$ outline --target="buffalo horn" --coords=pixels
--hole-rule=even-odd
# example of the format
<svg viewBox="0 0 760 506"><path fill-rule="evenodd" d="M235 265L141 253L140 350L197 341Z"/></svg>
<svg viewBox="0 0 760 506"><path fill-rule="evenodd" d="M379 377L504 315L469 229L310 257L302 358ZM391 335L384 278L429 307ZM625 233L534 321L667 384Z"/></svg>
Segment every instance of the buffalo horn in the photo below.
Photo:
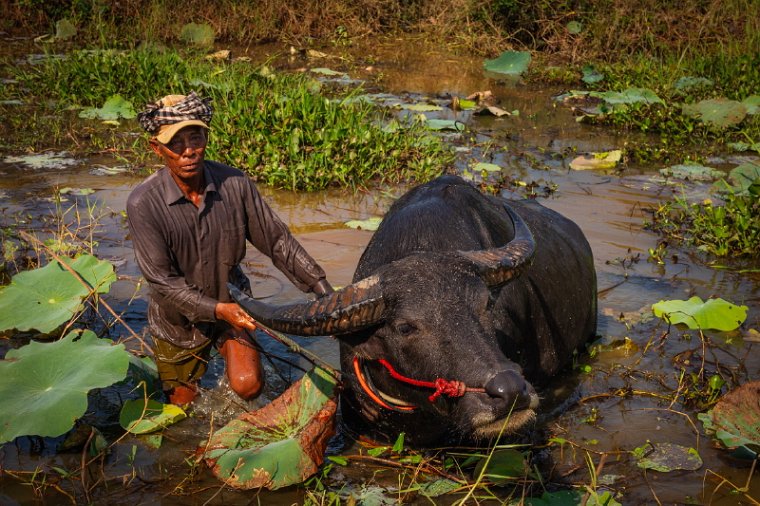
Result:
<svg viewBox="0 0 760 506"><path fill-rule="evenodd" d="M355 331L372 326L382 319L385 308L377 276L371 276L316 300L278 306L269 304L253 299L229 283L228 287L232 298L258 322L268 327L281 332L303 336L338 335Z"/></svg>
<svg viewBox="0 0 760 506"><path fill-rule="evenodd" d="M533 235L525 221L505 203L504 207L514 226L514 238L502 247L476 251L464 251L459 253L474 262L479 269L481 276L489 287L497 286L507 282L519 275L523 268L530 265L535 251L535 241Z"/></svg>

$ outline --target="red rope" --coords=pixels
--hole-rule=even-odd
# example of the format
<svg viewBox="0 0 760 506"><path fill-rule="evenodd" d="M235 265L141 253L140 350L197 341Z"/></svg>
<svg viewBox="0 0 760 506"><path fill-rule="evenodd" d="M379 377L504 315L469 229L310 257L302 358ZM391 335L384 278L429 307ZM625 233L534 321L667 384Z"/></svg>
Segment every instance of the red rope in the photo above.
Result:
<svg viewBox="0 0 760 506"><path fill-rule="evenodd" d="M441 378L436 378L434 382L431 382L409 378L398 373L388 361L384 359L378 359L378 362L385 367L393 378L399 381L412 385L420 387L433 389L436 391L428 397L430 402L434 402L439 396L443 394L449 397L462 397L466 391L477 392L484 392L484 388L479 388L467 387L465 383L457 380L448 380Z"/></svg>

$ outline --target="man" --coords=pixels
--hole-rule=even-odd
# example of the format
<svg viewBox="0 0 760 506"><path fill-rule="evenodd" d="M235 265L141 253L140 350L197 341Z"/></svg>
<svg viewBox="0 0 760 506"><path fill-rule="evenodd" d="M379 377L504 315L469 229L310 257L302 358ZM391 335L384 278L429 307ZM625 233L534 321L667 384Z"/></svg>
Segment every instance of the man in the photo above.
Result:
<svg viewBox="0 0 760 506"><path fill-rule="evenodd" d="M230 298L227 287L229 281L250 294L250 284L239 265L245 254L246 240L272 259L273 263L300 289L320 296L333 291L322 268L312 259L261 197L251 179L239 170L216 162L204 160L209 125L213 111L209 101L192 92L188 96L170 95L148 106L138 117L141 126L151 134L150 147L166 165L132 190L127 202L128 224L138 265L150 288L148 315L149 328L154 338L155 356L164 389L171 404L186 405L197 395L197 383L205 371L212 344L216 346L225 360L226 372L231 387L242 399L252 399L260 393L263 381L260 359L251 337L256 325L252 318Z"/></svg>

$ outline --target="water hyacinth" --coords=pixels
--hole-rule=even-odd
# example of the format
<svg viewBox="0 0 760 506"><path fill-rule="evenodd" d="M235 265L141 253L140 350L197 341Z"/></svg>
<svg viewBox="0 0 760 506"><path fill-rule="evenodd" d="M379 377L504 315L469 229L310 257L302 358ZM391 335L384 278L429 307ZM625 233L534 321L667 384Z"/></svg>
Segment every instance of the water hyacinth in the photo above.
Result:
<svg viewBox="0 0 760 506"><path fill-rule="evenodd" d="M72 52L64 59L50 59L30 70L19 71L19 78L27 89L25 98L47 96L54 99L62 109L74 106L98 108L117 95L139 110L142 105L168 93L188 93L194 90L203 95L212 97L216 112L213 122L207 156L242 169L268 185L296 190L316 190L332 186L362 187L371 181L427 180L440 173L442 167L452 159L451 151L427 134L423 125L408 122L392 132L383 128L388 113L370 102L352 100L359 90L353 90L330 97L318 81L302 74L280 74L244 61L213 62L202 58L185 58L173 51L160 51L148 48L131 51L101 50ZM135 123L128 122L130 129L140 131Z"/></svg>

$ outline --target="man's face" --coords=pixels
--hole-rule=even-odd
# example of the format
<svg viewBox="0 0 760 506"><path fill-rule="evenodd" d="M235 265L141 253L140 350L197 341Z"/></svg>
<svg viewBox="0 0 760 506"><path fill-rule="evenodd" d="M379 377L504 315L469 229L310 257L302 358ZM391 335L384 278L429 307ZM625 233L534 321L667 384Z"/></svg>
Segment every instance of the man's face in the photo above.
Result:
<svg viewBox="0 0 760 506"><path fill-rule="evenodd" d="M153 138L150 142L151 147L156 154L161 157L174 176L184 180L194 179L201 172L207 141L206 130L196 125L183 128L177 132L167 144L162 144Z"/></svg>

